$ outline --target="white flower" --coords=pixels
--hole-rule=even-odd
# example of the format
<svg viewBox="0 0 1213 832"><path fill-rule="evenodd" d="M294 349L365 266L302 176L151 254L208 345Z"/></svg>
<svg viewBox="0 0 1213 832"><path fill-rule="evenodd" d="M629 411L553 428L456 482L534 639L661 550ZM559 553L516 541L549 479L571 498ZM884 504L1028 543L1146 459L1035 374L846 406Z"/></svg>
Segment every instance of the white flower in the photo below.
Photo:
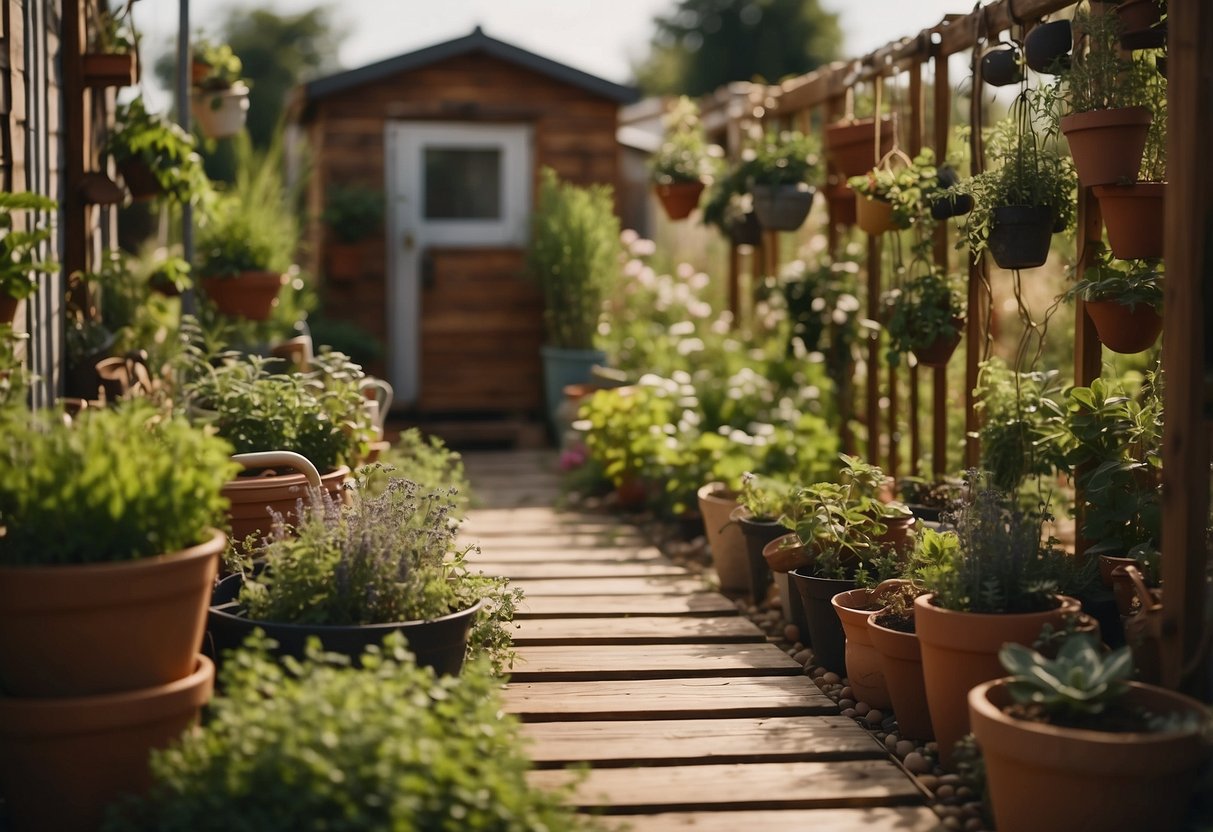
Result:
<svg viewBox="0 0 1213 832"><path fill-rule="evenodd" d="M671 336L679 337L691 335L695 334L695 324L690 321L679 321L670 326L668 331Z"/></svg>
<svg viewBox="0 0 1213 832"><path fill-rule="evenodd" d="M636 241L640 239L639 233L636 230L628 228L621 231L620 236L621 243L626 247L631 246Z"/></svg>
<svg viewBox="0 0 1213 832"><path fill-rule="evenodd" d="M687 280L694 274L695 270L693 265L687 262L683 262L678 264L675 270L675 274L682 280Z"/></svg>
<svg viewBox="0 0 1213 832"><path fill-rule="evenodd" d="M679 341L676 348L678 353L683 356L686 356L703 350L705 346L703 341L698 338L687 338Z"/></svg>

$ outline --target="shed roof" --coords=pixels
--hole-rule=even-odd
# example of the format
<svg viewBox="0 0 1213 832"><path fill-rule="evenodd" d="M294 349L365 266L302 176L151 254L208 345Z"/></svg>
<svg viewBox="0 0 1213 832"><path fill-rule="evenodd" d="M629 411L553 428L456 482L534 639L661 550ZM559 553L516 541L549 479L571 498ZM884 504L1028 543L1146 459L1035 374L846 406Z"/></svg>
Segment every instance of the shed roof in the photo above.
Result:
<svg viewBox="0 0 1213 832"><path fill-rule="evenodd" d="M526 68L581 89L591 94L624 104L638 100L639 94L635 88L614 83L489 36L478 25L471 34L357 68L315 79L304 85L304 101L310 102L442 60L475 52L480 52Z"/></svg>

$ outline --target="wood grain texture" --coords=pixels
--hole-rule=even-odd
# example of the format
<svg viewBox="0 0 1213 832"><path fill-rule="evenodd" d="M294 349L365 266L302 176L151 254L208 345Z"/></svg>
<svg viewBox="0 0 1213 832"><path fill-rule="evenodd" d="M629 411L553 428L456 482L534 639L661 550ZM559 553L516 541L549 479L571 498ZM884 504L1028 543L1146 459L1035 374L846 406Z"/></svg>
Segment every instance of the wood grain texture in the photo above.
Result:
<svg viewBox="0 0 1213 832"><path fill-rule="evenodd" d="M694 811L708 808L762 810L788 808L828 808L921 803L922 795L897 765L887 761L773 762L775 763L592 769L580 783L578 773L555 770L532 771L528 779L539 788L553 788L576 782L570 801L579 808L599 810L615 815L660 811Z"/></svg>
<svg viewBox="0 0 1213 832"><path fill-rule="evenodd" d="M634 765L686 765L803 760L888 759L886 749L849 717L827 716L809 720L799 717L675 720L602 721L574 723L529 723L523 726L523 735L529 743L527 753L538 766L549 767L583 761L595 767L614 767Z"/></svg>
<svg viewBox="0 0 1213 832"><path fill-rule="evenodd" d="M589 649L579 646L546 646L520 647L510 674L514 682L528 682L673 679L782 676L802 676L804 667L773 645L763 644L673 644L651 645L639 648L635 645L602 645Z"/></svg>
<svg viewBox="0 0 1213 832"><path fill-rule="evenodd" d="M788 832L863 832L941 832L945 829L936 815L927 807L879 807L769 811L672 812L650 815L628 816L619 828L637 832L748 832L766 829Z"/></svg>
<svg viewBox="0 0 1213 832"><path fill-rule="evenodd" d="M635 681L511 683L504 688L505 710L519 715L525 721L558 721L717 718L756 716L797 716L838 714L838 707L806 677L724 678Z"/></svg>
<svg viewBox="0 0 1213 832"><path fill-rule="evenodd" d="M532 595L525 597L515 617L521 620L533 618L592 618L626 616L696 616L739 615L735 604L722 595L710 591L679 595L614 595L569 597Z"/></svg>
<svg viewBox="0 0 1213 832"><path fill-rule="evenodd" d="M651 616L624 618L578 618L530 619L519 622L512 633L515 646L534 646L628 644L632 645L685 643L694 644L727 643L764 643L766 639L762 630L744 617L734 615L718 617L667 617Z"/></svg>

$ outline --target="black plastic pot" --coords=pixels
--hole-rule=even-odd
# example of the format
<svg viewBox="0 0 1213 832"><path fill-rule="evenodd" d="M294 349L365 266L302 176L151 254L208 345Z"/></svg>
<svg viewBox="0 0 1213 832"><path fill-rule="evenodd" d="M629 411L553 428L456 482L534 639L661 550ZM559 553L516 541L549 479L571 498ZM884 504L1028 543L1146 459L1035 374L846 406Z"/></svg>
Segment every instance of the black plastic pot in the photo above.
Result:
<svg viewBox="0 0 1213 832"><path fill-rule="evenodd" d="M953 217L962 216L970 212L974 205L973 198L967 194L956 194L954 195L946 195L935 200L931 204L930 210L933 218L941 221Z"/></svg>
<svg viewBox="0 0 1213 832"><path fill-rule="evenodd" d="M1047 260L1054 223L1054 216L1051 208L1036 206L1004 206L992 209L992 222L988 242L988 248L997 265L1004 269L1024 269L1040 267Z"/></svg>
<svg viewBox="0 0 1213 832"><path fill-rule="evenodd" d="M1017 84L1023 80L1023 71L1018 52L1013 45L992 49L982 56L981 63L981 75L983 80L987 85L999 87Z"/></svg>
<svg viewBox="0 0 1213 832"><path fill-rule="evenodd" d="M347 655L356 662L368 646L377 645L390 633L402 632L419 666L431 667L440 675L459 675L463 664L470 626L483 601L461 611L427 621L410 621L388 624L342 626L289 624L252 620L245 617L237 601L243 579L241 574L233 574L220 581L214 588L202 650L219 665L223 652L239 647L254 629L259 628L278 643L273 652L281 656L303 657L307 638L318 637L326 651Z"/></svg>
<svg viewBox="0 0 1213 832"><path fill-rule="evenodd" d="M1024 54L1027 65L1036 72L1046 74L1056 74L1069 68L1069 55L1073 42L1072 26L1070 20L1057 20L1034 27L1027 35L1024 42Z"/></svg>
<svg viewBox="0 0 1213 832"><path fill-rule="evenodd" d="M772 583L772 576L762 552L767 543L789 532L787 528L772 520L756 520L739 516L737 521L740 527L745 541L750 570L750 582L751 598L754 604L760 603L766 598L768 586Z"/></svg>
<svg viewBox="0 0 1213 832"><path fill-rule="evenodd" d="M804 606L815 663L846 677L845 652L845 635L840 621L830 602L834 595L857 588L854 581L819 578L795 569L788 575L799 592Z"/></svg>

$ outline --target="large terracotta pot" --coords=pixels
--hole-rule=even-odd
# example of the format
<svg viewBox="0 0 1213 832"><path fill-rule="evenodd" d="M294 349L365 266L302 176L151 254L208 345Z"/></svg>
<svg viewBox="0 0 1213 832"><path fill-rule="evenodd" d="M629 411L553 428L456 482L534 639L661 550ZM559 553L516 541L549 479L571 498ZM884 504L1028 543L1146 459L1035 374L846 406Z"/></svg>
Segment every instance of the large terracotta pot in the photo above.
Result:
<svg viewBox="0 0 1213 832"><path fill-rule="evenodd" d="M676 221L686 219L697 207L704 188L703 182L673 182L665 184L655 184L655 191L669 219Z"/></svg>
<svg viewBox="0 0 1213 832"><path fill-rule="evenodd" d="M222 314L257 321L267 320L277 302L279 291L287 281L287 275L268 271L251 271L228 277L218 277L204 276L200 278L200 288Z"/></svg>
<svg viewBox="0 0 1213 832"><path fill-rule="evenodd" d="M1148 108L1139 106L1069 114L1061 119L1061 130L1066 136L1077 171L1079 182L1085 186L1135 183L1137 179L1152 116Z"/></svg>
<svg viewBox="0 0 1213 832"><path fill-rule="evenodd" d="M980 684L968 693L967 703L974 734L981 747L996 828L1001 832L1038 832L1042 830L1146 830L1166 832L1180 828L1195 790L1198 771L1209 753L1198 729L1157 732L1107 732L1060 727L1011 717L1001 710L1013 703L1004 678ZM1208 712L1202 703L1165 689L1130 681L1127 702L1158 715L1181 713L1208 720Z"/></svg>
<svg viewBox="0 0 1213 832"><path fill-rule="evenodd" d="M122 562L47 566L0 566L0 692L13 697L78 697L106 694L167 684L191 674L201 642L208 601L226 538L214 529L206 542L174 553Z"/></svg>
<svg viewBox="0 0 1213 832"><path fill-rule="evenodd" d="M1038 206L1000 206L992 210L992 222L988 240L988 248L992 257L1000 268L1011 270L1035 268L1043 265L1047 261L1053 230L1054 216L1051 208Z"/></svg>
<svg viewBox="0 0 1213 832"><path fill-rule="evenodd" d="M788 529L772 519L758 519L751 517L744 507L739 507L730 515L740 526L746 546L747 559L749 566L749 586L751 598L754 603L760 603L765 599L768 587L772 581L771 573L762 554L767 543L787 533Z"/></svg>
<svg viewBox="0 0 1213 832"><path fill-rule="evenodd" d="M702 486L698 491L698 502L714 568L719 579L721 588L731 592L745 591L749 586L749 565L745 540L739 525L731 519L732 513L738 508L737 495L722 483L714 482Z"/></svg>
<svg viewBox="0 0 1213 832"><path fill-rule="evenodd" d="M270 470L261 476L241 477L226 483L220 493L230 501L229 516L233 540L239 542L251 535L264 538L272 529L271 510L283 515L288 523L298 520L296 509L298 500L306 498L307 476L301 473L277 474ZM321 485L334 499L338 498L351 470L346 465L320 476Z"/></svg>
<svg viewBox="0 0 1213 832"><path fill-rule="evenodd" d="M1101 185L1092 189L1098 200L1113 256L1119 259L1141 259L1162 257L1164 252L1165 206L1166 183L1140 182L1129 186Z"/></svg>
<svg viewBox="0 0 1213 832"><path fill-rule="evenodd" d="M856 588L854 580L841 580L816 577L803 570L793 570L789 576L802 598L811 642L816 664L845 677L849 674L846 663L845 646L846 640L842 625L830 601L836 595Z"/></svg>
<svg viewBox="0 0 1213 832"><path fill-rule="evenodd" d="M893 145L894 124L891 118L883 117L880 127L880 147L876 148L876 126L873 118L844 120L825 126L824 148L828 159L837 171L845 177L858 176L870 170L877 161L891 150Z"/></svg>
<svg viewBox="0 0 1213 832"><path fill-rule="evenodd" d="M866 233L873 236L884 234L894 229L891 203L887 201L869 197L856 193L856 214L858 227Z"/></svg>
<svg viewBox="0 0 1213 832"><path fill-rule="evenodd" d="M845 636L845 647L844 654L848 680L857 700L882 710L890 709L893 704L886 685L879 653L873 645L868 632L868 619L873 614L876 595L872 589L864 588L842 592L832 597L831 604L842 626Z"/></svg>
<svg viewBox="0 0 1213 832"><path fill-rule="evenodd" d="M9 832L96 832L106 807L120 797L149 788L148 752L168 746L198 721L200 709L211 698L215 667L205 656L192 656L186 675L161 685L87 697L23 698L0 697L0 791L4 796Z"/></svg>
<svg viewBox="0 0 1213 832"><path fill-rule="evenodd" d="M920 644L916 633L896 630L878 623L883 612L875 612L868 617L869 637L872 645L879 655L882 672L896 718L901 737L929 741L934 738L923 675Z"/></svg>
<svg viewBox="0 0 1213 832"><path fill-rule="evenodd" d="M969 690L982 682L1001 677L1004 672L998 658L998 652L1004 643L1013 642L1031 646L1046 623L1058 628L1062 626L1064 614L1079 612L1079 601L1058 595L1059 607L1043 612L1008 614L981 614L946 610L933 604L934 594L917 597L915 604L916 629L921 647L924 677L930 712L942 762L950 765L954 743L969 732L966 698Z"/></svg>
<svg viewBox="0 0 1213 832"><path fill-rule="evenodd" d="M1113 300L1085 301L1085 308L1095 326L1101 342L1114 352L1125 354L1135 354L1150 348L1155 342L1163 327L1163 319L1153 307L1140 302L1132 308Z"/></svg>

